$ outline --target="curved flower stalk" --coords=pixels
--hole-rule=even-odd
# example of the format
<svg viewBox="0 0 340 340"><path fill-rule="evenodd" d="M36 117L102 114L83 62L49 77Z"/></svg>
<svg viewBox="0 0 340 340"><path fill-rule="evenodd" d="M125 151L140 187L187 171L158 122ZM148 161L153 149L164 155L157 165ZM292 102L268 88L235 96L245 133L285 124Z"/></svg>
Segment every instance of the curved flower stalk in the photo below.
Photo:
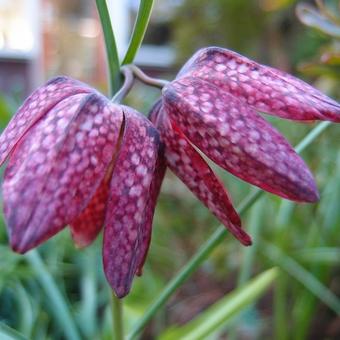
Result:
<svg viewBox="0 0 340 340"><path fill-rule="evenodd" d="M154 208L165 169L161 151L158 132L146 118L131 108L113 103L93 89L77 81L64 77L57 77L38 89L29 97L18 111L0 137L0 160L2 164L9 157L3 184L4 213L9 232L11 246L15 251L23 253L40 244L68 225L77 246L82 247L89 245L96 237L104 224L103 262L106 275L118 298L128 294L134 274L140 274L149 245Z"/></svg>
<svg viewBox="0 0 340 340"><path fill-rule="evenodd" d="M251 239L241 228L241 222L222 184L195 148L196 147L217 164L234 175L267 191L287 199L303 202L315 202L320 198L311 172L283 136L256 112L263 111L284 118L302 121L307 120L328 120L340 123L340 105L309 85L298 79L281 71L259 64L231 51L216 47L201 49L185 64L175 80L164 87L162 98L156 105L150 118L157 127L166 146L165 153L168 166L188 187L243 244L247 245L251 244Z"/></svg>

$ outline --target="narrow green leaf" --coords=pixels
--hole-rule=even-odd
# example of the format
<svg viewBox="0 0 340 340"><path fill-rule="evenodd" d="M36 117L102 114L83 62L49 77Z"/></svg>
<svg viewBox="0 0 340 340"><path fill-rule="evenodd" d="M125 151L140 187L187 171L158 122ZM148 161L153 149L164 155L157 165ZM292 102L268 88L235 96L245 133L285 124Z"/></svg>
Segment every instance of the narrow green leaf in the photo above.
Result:
<svg viewBox="0 0 340 340"><path fill-rule="evenodd" d="M10 107L10 104L6 97L4 95L0 94L0 129L4 129L8 123L9 119L10 120L14 110Z"/></svg>
<svg viewBox="0 0 340 340"><path fill-rule="evenodd" d="M289 340L289 330L287 327L289 316L287 305L287 292L289 283L288 281L289 277L288 277L283 272L275 283L273 301L273 312L274 316L273 321L274 337L278 340Z"/></svg>
<svg viewBox="0 0 340 340"><path fill-rule="evenodd" d="M34 323L35 314L32 307L29 294L25 289L20 283L19 283L15 285L15 293L17 297L18 309L18 315L20 319L20 325L18 328L19 331L29 336L31 334Z"/></svg>
<svg viewBox="0 0 340 340"><path fill-rule="evenodd" d="M147 29L151 14L153 5L153 0L141 0L136 20L133 30L128 49L122 63L123 65L132 63L142 43L145 33Z"/></svg>
<svg viewBox="0 0 340 340"><path fill-rule="evenodd" d="M331 126L332 123L328 121L325 121L318 124L318 125L309 132L295 148L295 152L300 153L310 145L320 134L330 126Z"/></svg>
<svg viewBox="0 0 340 340"><path fill-rule="evenodd" d="M120 66L118 54L117 47L113 30L109 13L106 2L106 0L96 0L97 9L99 14L101 24L104 36L106 50L107 56L107 60L109 72L109 82L110 86L109 93L111 97L119 90L120 86Z"/></svg>
<svg viewBox="0 0 340 340"><path fill-rule="evenodd" d="M337 314L340 315L340 299L321 282L312 274L298 263L286 254L279 248L273 245L266 242L262 242L264 243L262 249L263 253L277 265L298 281L308 289L316 296L325 304Z"/></svg>
<svg viewBox="0 0 340 340"><path fill-rule="evenodd" d="M261 231L263 224L263 214L265 210L264 207L264 199L256 203L253 207L251 211L251 216L249 220L252 221L249 223L248 234L252 235L253 243L252 247L246 247L242 248L242 265L239 271L237 282L238 287L242 286L248 281L251 276L252 272L252 268L254 268L254 263L257 251L260 244L258 241Z"/></svg>
<svg viewBox="0 0 340 340"><path fill-rule="evenodd" d="M223 324L238 314L247 306L255 302L268 288L279 273L276 267L261 273L244 286L230 293L211 306L197 317L185 325L181 327L171 329L160 336L161 340L179 339L186 340L194 340L207 339L209 335L219 330Z"/></svg>
<svg viewBox="0 0 340 340"><path fill-rule="evenodd" d="M316 314L316 309L318 304L318 300L316 296L307 289L301 289L296 293L298 297L293 306L290 303L291 329L294 329L291 339L294 340L307 339ZM290 279L287 275L285 279ZM315 267L313 271L314 273L316 268ZM289 337L285 338L290 340Z"/></svg>
<svg viewBox="0 0 340 340"><path fill-rule="evenodd" d="M65 298L58 288L56 283L46 267L43 262L39 254L36 250L31 250L25 257L25 258L35 272L37 278L46 294L51 305L51 310L59 324L61 328L64 332L68 339L75 340L79 340L81 339L74 321L70 312Z"/></svg>
<svg viewBox="0 0 340 340"><path fill-rule="evenodd" d="M299 251L293 254L298 258L298 259L304 262L310 263L329 264L339 264L340 262L340 250L339 248L331 247L317 247L313 248L307 248Z"/></svg>
<svg viewBox="0 0 340 340"><path fill-rule="evenodd" d="M278 279L275 284L273 298L274 316L273 325L274 333L274 337L278 340L289 340L289 330L286 325L290 323L289 322L290 315L288 312L289 308L288 306L287 295L289 284L289 277L287 277L286 273L282 273ZM283 247L287 244L287 228L290 224L289 222L291 219L295 205L293 202L282 200L276 217L275 224L275 232L274 243Z"/></svg>
<svg viewBox="0 0 340 340"><path fill-rule="evenodd" d="M93 338L95 334L98 330L97 319L97 315L98 297L97 295L99 290L98 285L98 279L96 274L97 262L96 264L97 259L94 247L89 247L84 254L84 259L82 263L82 271L83 275L80 282L81 286L81 301L79 309L80 314L79 317L82 327L83 332L89 338Z"/></svg>
<svg viewBox="0 0 340 340"><path fill-rule="evenodd" d="M27 338L23 335L15 330L11 328L2 322L0 322L0 338L3 340L27 340Z"/></svg>

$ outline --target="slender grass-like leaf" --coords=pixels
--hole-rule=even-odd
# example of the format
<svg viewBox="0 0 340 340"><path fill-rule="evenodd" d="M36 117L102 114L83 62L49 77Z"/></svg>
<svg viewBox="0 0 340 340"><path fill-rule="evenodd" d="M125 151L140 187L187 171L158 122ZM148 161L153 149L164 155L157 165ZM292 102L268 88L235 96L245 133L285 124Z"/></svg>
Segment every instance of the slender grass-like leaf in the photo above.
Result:
<svg viewBox="0 0 340 340"><path fill-rule="evenodd" d="M123 65L132 63L142 43L150 18L152 10L153 4L153 0L141 0L135 24L133 30L128 49L122 63Z"/></svg>
<svg viewBox="0 0 340 340"><path fill-rule="evenodd" d="M107 60L109 72L110 96L112 97L120 88L120 66L117 48L116 42L107 5L105 0L96 0L97 9L98 11L104 36L106 50L107 56Z"/></svg>
<svg viewBox="0 0 340 340"><path fill-rule="evenodd" d="M243 257L241 269L240 269L237 282L239 287L245 284L251 276L252 269L254 265L255 257L257 251L260 245L258 241L263 223L263 219L264 207L263 200L256 203L253 208L251 212L250 223L248 231L249 234L252 235L253 243L252 247L245 247L242 249Z"/></svg>
<svg viewBox="0 0 340 340"><path fill-rule="evenodd" d="M286 254L279 248L273 245L263 241L263 246L261 249L266 256L287 273L298 281L308 289L316 296L325 304L337 314L340 315L340 300L337 296L318 280L315 276Z"/></svg>
<svg viewBox="0 0 340 340"><path fill-rule="evenodd" d="M27 335L29 335L32 333L32 329L34 325L34 320L35 314L32 307L29 294L21 284L17 284L15 287L15 291L19 308L18 308L20 320L20 325L18 329L21 332Z"/></svg>
<svg viewBox="0 0 340 340"><path fill-rule="evenodd" d="M292 327L294 331L292 335L294 340L306 339L310 330L311 323L315 315L315 310L317 306L318 300L313 293L306 289L302 289L297 300L294 305L291 314L293 322ZM285 338L288 339L288 337Z"/></svg>
<svg viewBox="0 0 340 340"><path fill-rule="evenodd" d="M241 287L248 281L251 276L253 266L256 259L255 257L258 250L259 242L258 242L261 229L263 225L264 201L260 200L261 201L256 202L251 210L251 214L250 219L251 223L249 224L248 233L252 235L253 243L252 247L246 247L242 248L242 254L241 267L238 274L237 283L237 287ZM237 334L237 326L243 322L243 313L229 331L228 335L228 339L232 340L236 339Z"/></svg>
<svg viewBox="0 0 340 340"><path fill-rule="evenodd" d="M315 263L331 265L340 264L340 249L335 247L315 247L313 248L308 248L300 250L295 253L294 254L295 257L301 261L307 263Z"/></svg>
<svg viewBox="0 0 340 340"><path fill-rule="evenodd" d="M181 327L171 329L160 336L160 340L170 340L174 339L189 340L195 340L206 339L213 333L219 330L223 324L238 314L247 306L253 303L266 291L278 274L277 268L271 268L257 276L244 286L233 291L201 313L194 319Z"/></svg>
<svg viewBox="0 0 340 340"><path fill-rule="evenodd" d="M289 278L285 272L281 272L280 278L275 282L273 302L274 314L274 333L277 340L289 340L289 330L287 326L289 323L289 316L288 310L287 295L289 287ZM288 242L287 237L287 227L292 216L293 210L295 206L293 202L287 201L281 201L280 205L275 222L275 238L273 243L280 245L280 247L284 248Z"/></svg>
<svg viewBox="0 0 340 340"><path fill-rule="evenodd" d="M69 309L68 304L65 298L58 288L58 286L44 264L39 254L36 250L31 250L25 257L25 258L32 268L35 273L37 278L47 297L51 305L51 311L58 322L61 328L68 339L73 340L80 340L81 338L73 318Z"/></svg>
<svg viewBox="0 0 340 340"><path fill-rule="evenodd" d="M15 330L11 328L5 324L1 322L0 323L0 339L3 340L28 340L26 337Z"/></svg>
<svg viewBox="0 0 340 340"><path fill-rule="evenodd" d="M81 279L81 297L82 295L81 304L79 310L80 314L79 317L83 332L85 333L88 338L93 338L95 334L98 330L97 317L97 307L98 303L97 299L98 285L98 279L96 273L97 264L96 262L97 258L95 254L94 248L90 247L85 255L85 259L82 263L82 271L83 275Z"/></svg>

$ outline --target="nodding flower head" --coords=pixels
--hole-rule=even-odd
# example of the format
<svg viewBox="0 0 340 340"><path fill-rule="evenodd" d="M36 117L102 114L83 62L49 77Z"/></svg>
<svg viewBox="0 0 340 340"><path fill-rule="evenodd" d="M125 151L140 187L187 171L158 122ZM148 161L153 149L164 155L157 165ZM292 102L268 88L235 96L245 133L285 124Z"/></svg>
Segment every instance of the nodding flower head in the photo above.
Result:
<svg viewBox="0 0 340 340"><path fill-rule="evenodd" d="M164 87L162 98L154 107L150 118L159 130L166 146L165 151L166 160L169 167L188 187L243 244L247 245L251 244L251 239L241 228L241 222L224 187L195 147L196 147L217 164L236 176L267 191L285 198L301 202L316 202L319 196L313 176L306 165L281 134L256 112L261 111L281 117L300 121L325 120L340 122L340 105L302 81L281 71L257 63L226 49L213 47L200 50L185 64L175 80Z"/></svg>
<svg viewBox="0 0 340 340"><path fill-rule="evenodd" d="M262 111L285 118L299 120L321 120L340 121L340 105L305 83L283 72L256 63L231 51L214 47L200 50L184 66L175 80L164 87L162 97L151 110L150 121L131 108L113 103L95 90L82 83L66 77L55 78L34 92L22 105L0 137L0 165L9 158L4 176L3 189L4 212L12 247L15 251L23 253L37 246L68 225L75 243L80 247L90 244L104 226L103 249L104 270L108 280L118 297L123 297L129 292L134 275L141 275L150 241L153 212L167 165L244 245L251 245L251 239L242 228L240 219L226 190L196 148L220 166L236 176L267 191L288 199L303 202L315 202L319 196L312 174L287 141L256 112ZM127 87L117 94L119 99L129 87L127 80Z"/></svg>
<svg viewBox="0 0 340 340"><path fill-rule="evenodd" d="M158 132L146 118L131 108L113 103L93 89L77 81L64 77L58 77L36 90L22 105L0 137L0 163L9 158L4 177L3 188L4 212L12 247L15 251L23 253L40 244L68 225L75 243L80 247L90 245L104 225L103 258L105 272L108 280L119 297L126 295L129 291L134 274L140 274L149 245L154 208L165 169L162 157Z"/></svg>

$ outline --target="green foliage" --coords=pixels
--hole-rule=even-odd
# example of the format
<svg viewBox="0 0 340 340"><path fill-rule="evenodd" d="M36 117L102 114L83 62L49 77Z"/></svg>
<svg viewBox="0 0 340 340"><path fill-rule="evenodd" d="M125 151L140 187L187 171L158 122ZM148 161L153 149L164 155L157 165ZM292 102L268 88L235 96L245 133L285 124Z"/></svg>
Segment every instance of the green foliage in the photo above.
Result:
<svg viewBox="0 0 340 340"><path fill-rule="evenodd" d="M264 31L267 15L264 11L261 10L255 1L241 0L237 1L229 0L186 0L179 9L173 24L173 39L178 52L177 57L180 64L190 55L199 48L205 46L222 46L237 50L241 53L252 51L256 53L261 42L261 35Z"/></svg>
<svg viewBox="0 0 340 340"><path fill-rule="evenodd" d="M166 332L160 336L160 340L169 340L173 339L194 340L205 339L213 333L219 330L222 326L236 315L238 315L244 308L258 299L259 295L263 294L278 275L278 271L276 268L272 268L259 275L244 286L228 294L206 310L202 312L199 316L192 320L183 327L171 328Z"/></svg>

